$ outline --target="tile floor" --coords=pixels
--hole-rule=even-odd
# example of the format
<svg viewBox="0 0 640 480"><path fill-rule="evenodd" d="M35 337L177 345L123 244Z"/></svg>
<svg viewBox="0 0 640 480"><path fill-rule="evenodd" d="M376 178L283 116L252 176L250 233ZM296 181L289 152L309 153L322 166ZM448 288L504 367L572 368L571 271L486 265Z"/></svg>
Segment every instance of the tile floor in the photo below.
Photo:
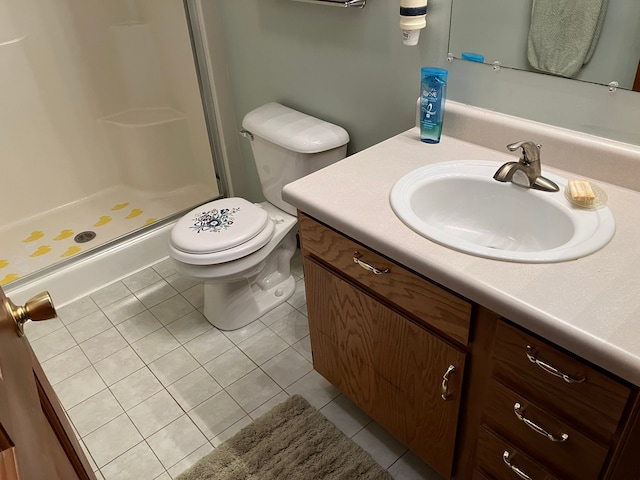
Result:
<svg viewBox="0 0 640 480"><path fill-rule="evenodd" d="M217 331L202 315L203 300L202 285L179 276L167 260L107 286L91 295L59 309L59 318L47 322L27 324L27 335L73 425L98 479L164 480L173 478L243 427L291 394L301 394L344 432L366 450L397 479L440 479L436 474L312 369L301 262L299 254L294 258L293 271L297 279L297 290L289 301L245 328L230 332Z"/></svg>

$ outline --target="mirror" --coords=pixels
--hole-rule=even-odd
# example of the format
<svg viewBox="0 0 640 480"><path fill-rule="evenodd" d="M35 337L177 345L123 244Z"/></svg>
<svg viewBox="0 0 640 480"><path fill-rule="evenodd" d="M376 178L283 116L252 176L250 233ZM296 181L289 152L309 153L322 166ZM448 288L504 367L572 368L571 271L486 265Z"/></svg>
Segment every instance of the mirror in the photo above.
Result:
<svg viewBox="0 0 640 480"><path fill-rule="evenodd" d="M584 12L593 3L593 15L586 23L594 26L601 25L600 35L592 33L598 28L589 29L590 34L574 35L571 42L565 41L573 21L585 22L585 18L577 14L564 18L556 11L551 11L557 4L569 9L566 1L536 0L536 10L532 11L534 0L452 0L452 8L449 51L456 58L463 59L463 52L480 54L476 59L465 53L465 59L491 64L498 61L501 66L539 73L552 74L598 84L607 85L614 81L618 83L618 88L640 91L640 2L636 0L574 0L576 11ZM551 73L545 70L559 71L564 73ZM532 63L536 64L539 68L533 68ZM590 58L588 50L593 50ZM584 57L586 63L579 61Z"/></svg>

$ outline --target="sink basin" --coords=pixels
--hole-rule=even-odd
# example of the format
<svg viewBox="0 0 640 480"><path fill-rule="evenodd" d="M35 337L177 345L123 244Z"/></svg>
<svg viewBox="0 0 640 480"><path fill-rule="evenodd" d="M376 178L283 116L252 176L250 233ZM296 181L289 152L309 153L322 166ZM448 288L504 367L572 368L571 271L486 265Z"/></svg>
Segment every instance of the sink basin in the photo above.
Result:
<svg viewBox="0 0 640 480"><path fill-rule="evenodd" d="M512 183L502 183L493 179L493 175L502 163L476 160L462 160L434 164L419 168L402 177L391 190L390 203L393 210L403 223L419 234L442 245L477 256L513 262L544 263L573 260L591 254L607 244L615 233L615 222L612 212L606 207L586 209L573 206L563 194L568 181L559 176L543 171L543 175L558 184L560 191L555 193L523 188Z"/></svg>

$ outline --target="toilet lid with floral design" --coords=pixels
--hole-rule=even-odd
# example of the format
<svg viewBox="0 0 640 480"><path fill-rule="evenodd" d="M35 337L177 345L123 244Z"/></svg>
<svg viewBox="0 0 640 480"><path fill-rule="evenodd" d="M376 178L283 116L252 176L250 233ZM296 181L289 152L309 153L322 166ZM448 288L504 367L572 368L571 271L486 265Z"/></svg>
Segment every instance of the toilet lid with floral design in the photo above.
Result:
<svg viewBox="0 0 640 480"><path fill-rule="evenodd" d="M207 254L231 249L249 241L263 231L269 222L269 217L267 212L259 206L239 197L232 197L217 200L207 203L196 208L181 218L172 229L170 240L172 245L177 249L183 252L195 254ZM262 248L262 244L256 248Z"/></svg>

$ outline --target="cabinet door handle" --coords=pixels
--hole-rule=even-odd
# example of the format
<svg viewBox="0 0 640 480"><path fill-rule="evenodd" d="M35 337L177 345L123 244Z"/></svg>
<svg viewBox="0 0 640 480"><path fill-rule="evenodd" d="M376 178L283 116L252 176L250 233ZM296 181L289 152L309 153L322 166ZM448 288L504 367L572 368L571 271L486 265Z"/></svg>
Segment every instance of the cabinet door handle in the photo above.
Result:
<svg viewBox="0 0 640 480"><path fill-rule="evenodd" d="M441 387L441 398L446 401L450 398L448 389L449 375L455 371L455 366L451 365L450 364L443 376Z"/></svg>
<svg viewBox="0 0 640 480"><path fill-rule="evenodd" d="M512 463L510 459L511 455L506 449L503 454L503 460L506 465L523 480L533 480L532 477L527 474L518 467Z"/></svg>
<svg viewBox="0 0 640 480"><path fill-rule="evenodd" d="M524 410L520 403L516 402L513 407L515 415L517 416L517 418L530 428L537 433L547 438L553 442L565 442L570 436L566 433L562 433L558 436L548 432L543 428L524 416Z"/></svg>
<svg viewBox="0 0 640 480"><path fill-rule="evenodd" d="M366 270L373 272L376 275L384 274L389 272L389 269L387 268L383 270L377 268L359 259L363 256L359 252L355 251L353 255L353 262L359 265Z"/></svg>
<svg viewBox="0 0 640 480"><path fill-rule="evenodd" d="M526 348L526 353L528 358L530 362L534 363L542 369L548 373L556 377L561 378L566 382L571 384L574 383L582 383L586 380L586 376L579 374L575 378L569 375L564 373L555 367L537 358L533 348L528 344Z"/></svg>

